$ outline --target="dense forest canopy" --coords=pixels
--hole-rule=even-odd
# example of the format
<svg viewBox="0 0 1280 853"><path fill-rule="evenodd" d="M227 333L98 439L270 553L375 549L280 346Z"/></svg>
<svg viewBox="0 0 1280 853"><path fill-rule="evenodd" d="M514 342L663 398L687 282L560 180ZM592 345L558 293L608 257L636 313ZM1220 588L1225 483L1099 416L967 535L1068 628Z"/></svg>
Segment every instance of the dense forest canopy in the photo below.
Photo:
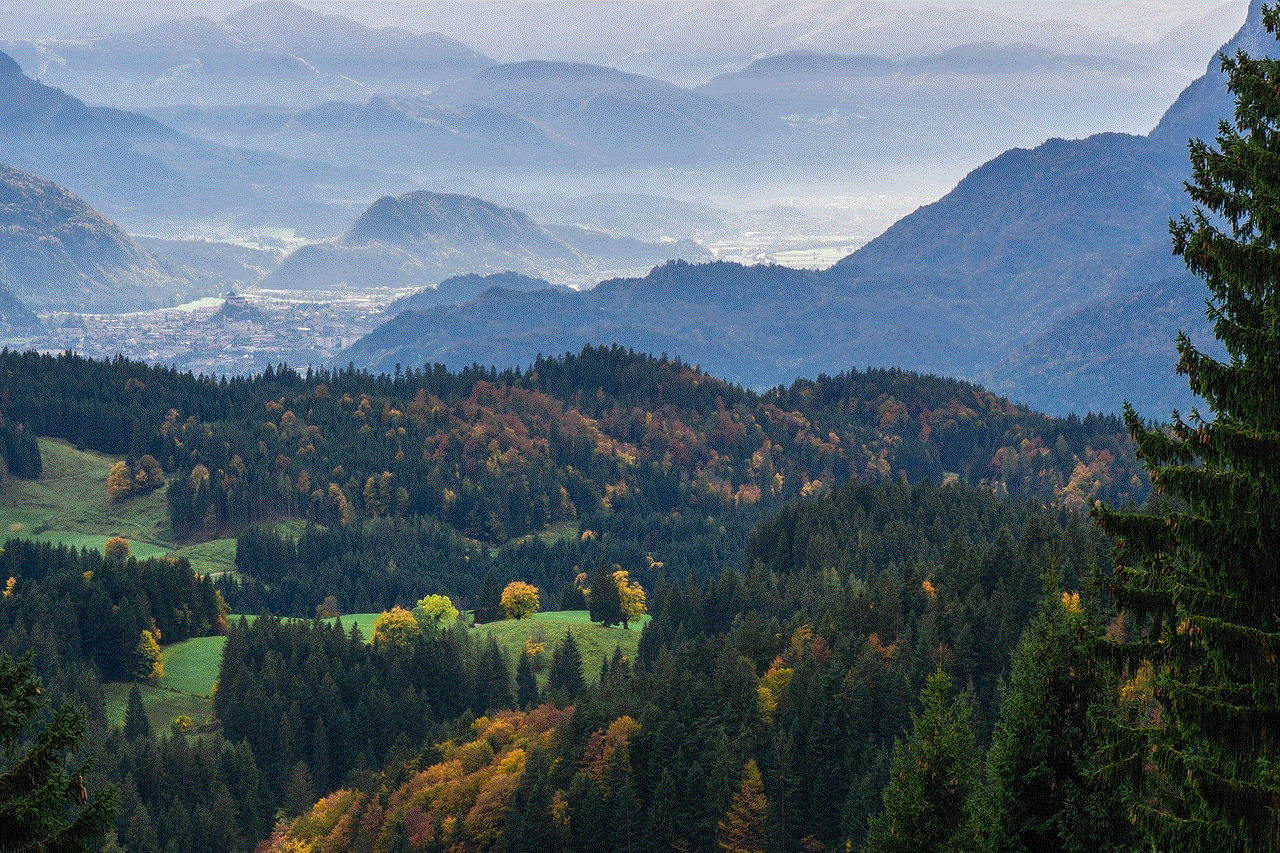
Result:
<svg viewBox="0 0 1280 853"><path fill-rule="evenodd" d="M59 690L92 703L101 680L145 678L139 631L165 643L224 630L228 634L209 729L193 734L135 722L113 732L98 716L89 725L99 780L122 784L116 841L127 850L247 849L271 833L275 820L305 814L313 798L337 790L348 819L319 823L374 851L455 842L470 850L518 845L525 826L547 846L578 850L663 845L710 851L725 832L762 833L773 849L861 844L916 694L939 666L970 696L975 737L985 746L999 712L998 683L1043 590L1046 565L1078 588L1109 549L1078 511L1099 496L1136 503L1147 494L1119 421L1109 416L1047 419L964 383L896 371L850 372L756 393L712 379L685 364L609 347L537 362L525 370L401 371L389 376L274 368L254 377L213 380L131 362L0 353L10 384L3 411L15 434L54 436L123 455L116 500L161 485L176 534L192 539L236 533L236 574L201 580L181 561L140 561L15 541L4 552L13 586L1 609L7 650L38 646L37 664ZM537 680L524 654L514 655L456 625L388 646L337 625L274 618L389 610L437 593L498 619L502 588L515 580L539 589L543 608L585 605L582 577L602 575L637 585L651 613L635 659L605 656L599 682L586 683L573 636L549 639L550 668ZM459 792L403 810L394 788L420 771L454 774ZM518 756L504 731L533 727ZM307 523L286 536L273 523L293 517ZM251 623L225 619L227 611L263 614ZM460 760L466 773L428 769ZM759 778L739 779L748 760Z"/></svg>

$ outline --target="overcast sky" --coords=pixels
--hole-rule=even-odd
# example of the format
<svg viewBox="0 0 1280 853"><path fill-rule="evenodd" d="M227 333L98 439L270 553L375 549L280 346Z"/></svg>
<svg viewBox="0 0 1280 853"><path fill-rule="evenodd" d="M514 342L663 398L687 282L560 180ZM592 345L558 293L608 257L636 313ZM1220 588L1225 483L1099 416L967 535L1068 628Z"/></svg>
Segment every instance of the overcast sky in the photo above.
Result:
<svg viewBox="0 0 1280 853"><path fill-rule="evenodd" d="M298 0L302 6L325 12L340 13L372 26L396 25L415 32L440 31L502 62L533 58L588 61L661 74L660 63L645 67L646 56L666 62L666 69L679 73L671 59L686 51L690 57L732 47L737 32L717 32L716 14L687 15L694 6L771 8L768 18L788 17L814 22L814 34L842 18L844 7L857 9L873 29L877 18L892 19L886 8L946 9L960 11L961 18L924 33L921 15L897 15L898 23L877 31L874 41L857 43L858 23L850 30L848 18L834 27L850 39L805 39L807 23L785 35L767 24L737 44L751 57L795 48L844 53L871 52L889 56L917 56L968 41L1030 41L1061 52L1107 53L1173 71L1188 80L1201 72L1211 55L1243 22L1249 0L1018 0L852 0L848 4L835 0ZM202 16L219 19L250 4L253 0L0 0L0 38L35 38L104 35L138 30L166 19ZM998 26L996 34L982 26L963 27L963 11L967 9L1025 22L1066 21L1074 35L1061 42L1045 34L1065 32L1062 27ZM685 11L647 45L648 27L660 25L667 13L614 14L618 5L632 2ZM690 70L689 79L673 80L689 86L705 80L714 70ZM1133 48L1093 37L1096 33L1117 38ZM688 41L682 28L688 19L702 22L688 28ZM764 42L775 31L783 39L777 44ZM1158 42L1154 56L1142 47ZM1181 26L1174 40L1159 41Z"/></svg>
<svg viewBox="0 0 1280 853"><path fill-rule="evenodd" d="M1185 22L1201 17L1225 5L1241 6L1241 0L1083 0L1020 0L1014 5L1005 0L888 0L888 5L959 9L979 9L1018 19L1065 19L1131 39L1154 38ZM153 20L164 17L188 17L198 13L216 18L249 4L249 0L63 0L7 0L0 15L0 24L11 27L14 21L43 17L48 24L60 19L78 20L99 17ZM431 0L422 4L406 0L302 0L302 6L340 12L369 23L406 23L414 17L414 10L440 5L482 5L476 0ZM684 0L643 0L674 5ZM757 0L740 0L740 5L763 5ZM491 5L501 6L518 0L498 0Z"/></svg>

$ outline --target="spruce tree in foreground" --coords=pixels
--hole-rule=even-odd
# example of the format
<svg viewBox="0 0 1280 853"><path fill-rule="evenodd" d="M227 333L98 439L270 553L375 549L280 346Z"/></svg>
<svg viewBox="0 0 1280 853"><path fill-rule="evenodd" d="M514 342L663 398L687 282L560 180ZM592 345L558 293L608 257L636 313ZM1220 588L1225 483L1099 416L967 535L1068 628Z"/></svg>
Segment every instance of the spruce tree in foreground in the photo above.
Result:
<svg viewBox="0 0 1280 853"><path fill-rule="evenodd" d="M987 758L987 785L981 796L979 828L987 840L987 853L1118 853L1137 849L1139 837L1129 818L1122 790L1092 771L1098 744L1094 726L1097 709L1115 688L1101 662L1093 658L1090 625L1080 605L1079 595L1049 595L1021 639L1002 698L1000 717Z"/></svg>
<svg viewBox="0 0 1280 853"><path fill-rule="evenodd" d="M912 716L913 728L909 742L896 744L889 782L883 792L884 812L869 820L866 853L970 853L977 850L977 838L971 818L971 802L974 790L976 756L968 703L963 696L947 701L952 681L940 668L930 676L920 697L921 710Z"/></svg>
<svg viewBox="0 0 1280 853"><path fill-rule="evenodd" d="M1110 586L1119 605L1143 636L1112 649L1133 664L1151 661L1159 712L1152 721L1111 727L1112 759L1128 770L1139 789L1132 812L1158 851L1280 851L1280 534L1280 61L1238 54L1220 60L1236 102L1235 122L1220 124L1216 147L1191 142L1193 214L1171 224L1174 248L1209 287L1208 315L1229 357L1220 361L1205 354L1180 335L1178 370L1207 402L1212 418L1174 416L1170 430L1147 428L1129 406L1125 418L1156 489L1178 501L1159 515L1122 513L1100 506L1094 514L1104 529L1119 539ZM1277 32L1277 10L1264 6L1263 19L1269 32Z"/></svg>
<svg viewBox="0 0 1280 853"><path fill-rule="evenodd" d="M34 733L34 741L29 741L28 731L35 722L44 703L30 653L16 664L8 655L0 656L0 799L0 849L9 853L66 853L101 849L103 838L114 822L119 792L112 788L89 796L84 784L85 765L71 771L66 768L66 755L76 750L85 736L86 716L83 708L67 704L59 709L48 724Z"/></svg>

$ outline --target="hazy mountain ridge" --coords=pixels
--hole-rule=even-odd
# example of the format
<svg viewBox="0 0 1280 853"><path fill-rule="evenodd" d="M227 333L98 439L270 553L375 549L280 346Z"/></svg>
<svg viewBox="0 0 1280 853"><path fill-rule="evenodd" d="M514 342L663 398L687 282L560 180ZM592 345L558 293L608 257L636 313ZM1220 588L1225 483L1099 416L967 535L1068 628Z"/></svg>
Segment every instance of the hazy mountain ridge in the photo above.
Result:
<svg viewBox="0 0 1280 853"><path fill-rule="evenodd" d="M216 21L201 16L161 23L137 32L87 39L4 40L0 47L50 82L73 88L94 99L132 108L187 103L225 104L261 102L266 98L298 106L339 98L364 98L383 90L419 91L494 63L487 57L440 33L415 34L395 27L371 28L343 16L322 14L282 0L264 0Z"/></svg>
<svg viewBox="0 0 1280 853"><path fill-rule="evenodd" d="M174 221L243 219L248 226L262 224L287 225L305 233L316 227L329 234L337 221L350 220L347 205L329 200L349 195L372 196L392 182L404 183L373 171L295 160L278 154L228 147L187 136L141 114L109 108L87 106L80 99L26 77L12 58L0 53L0 140L8 165L62 184L133 230L166 230Z"/></svg>
<svg viewBox="0 0 1280 853"><path fill-rule="evenodd" d="M0 164L0 282L6 282L18 299L44 308L106 311L171 304L192 285L137 246L121 229L74 194L51 182ZM20 317L21 311L5 310Z"/></svg>
<svg viewBox="0 0 1280 853"><path fill-rule="evenodd" d="M557 289L545 280L508 272L482 276L474 273L449 278L432 287L427 287L407 296L399 298L390 303L385 310L388 315L395 317L406 311L420 312L442 305L457 305L473 300L492 288L516 292L528 292Z"/></svg>
<svg viewBox="0 0 1280 853"><path fill-rule="evenodd" d="M1051 140L1033 149L1010 150L975 170L943 198L918 210L826 272L807 274L775 267L665 265L644 278L604 282L571 306L562 300L542 312L534 294L512 299L494 293L444 315L430 312L397 318L407 337L398 353L406 364L432 360L409 358L410 340L432 341L431 352L485 362L486 332L500 336L504 353L514 348L513 337L494 328L493 317L504 317L508 328L550 328L541 338L525 332L523 357L507 363L528 363L536 352L558 352L588 341L610 340L641 348L648 333L676 340L676 351L707 369L756 388L850 365L908 365L917 370L993 381L993 390L1046 409L1115 410L1125 396L1143 409L1189 402L1185 386L1165 369L1149 375L1131 370L1131 365L1173 362L1173 328L1203 329L1201 284L1181 275L1181 261L1169 253L1167 218L1191 207L1180 186L1188 173L1184 139L1174 142L1188 121L1177 117L1185 102L1172 108L1160 131L1147 137L1104 133L1078 140ZM1199 113L1229 113L1225 91L1204 81L1196 88ZM349 354L373 366L390 347L388 333L376 349L359 342ZM1248 39L1259 46L1257 4L1231 46ZM1109 383L1086 381L1101 363L1114 370ZM473 338L449 339L466 328Z"/></svg>
<svg viewBox="0 0 1280 853"><path fill-rule="evenodd" d="M453 275L513 272L561 281L578 281L600 270L651 266L682 250L702 260L710 255L694 242L650 243L572 227L544 227L520 211L466 195L416 191L395 197L385 196L368 207L339 240L305 246L292 253L264 282L265 287L291 289L358 289L432 285Z"/></svg>

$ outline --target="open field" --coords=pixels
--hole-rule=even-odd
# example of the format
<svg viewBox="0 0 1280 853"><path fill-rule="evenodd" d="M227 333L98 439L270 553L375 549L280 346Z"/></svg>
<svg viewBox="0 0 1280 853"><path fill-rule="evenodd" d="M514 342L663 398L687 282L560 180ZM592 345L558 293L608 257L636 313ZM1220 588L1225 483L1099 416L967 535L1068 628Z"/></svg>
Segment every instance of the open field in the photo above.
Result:
<svg viewBox="0 0 1280 853"><path fill-rule="evenodd" d="M366 643L371 641L375 622L382 613L356 613L352 614L344 614L340 617L344 630L349 633L353 624L358 625L363 639ZM338 617L324 619L324 621L331 624L336 621Z"/></svg>
<svg viewBox="0 0 1280 853"><path fill-rule="evenodd" d="M101 549L110 536L119 535L129 540L132 554L141 557L159 556L169 552L171 537L165 488L117 503L108 498L106 487L107 472L117 458L88 451L80 451L64 441L39 438L44 473L38 482L6 477L0 493L0 535L39 539L79 548L88 547Z"/></svg>
<svg viewBox="0 0 1280 853"><path fill-rule="evenodd" d="M634 661L642 627L650 618L647 614L632 623L630 629L619 627L606 628L591 622L587 611L540 612L527 619L498 621L477 626L476 631L490 633L511 659L513 667L526 641L530 639L544 644L543 661L548 666L555 647L567 631L572 634L581 652L584 677L589 683L598 679L602 657L612 658L615 648L620 648L624 657ZM545 668L538 675L540 686L545 683L546 673Z"/></svg>
<svg viewBox="0 0 1280 853"><path fill-rule="evenodd" d="M211 698L219 668L226 637L216 636L188 640L161 649L166 673L157 685L140 684L139 689L153 729L165 732L176 716L189 715L195 727L209 721L212 715ZM124 721L131 684L122 682L103 685L107 721L118 726Z"/></svg>
<svg viewBox="0 0 1280 853"><path fill-rule="evenodd" d="M196 574L217 575L235 572L236 538L212 540L187 546L179 547L167 552L173 556L187 558Z"/></svg>

